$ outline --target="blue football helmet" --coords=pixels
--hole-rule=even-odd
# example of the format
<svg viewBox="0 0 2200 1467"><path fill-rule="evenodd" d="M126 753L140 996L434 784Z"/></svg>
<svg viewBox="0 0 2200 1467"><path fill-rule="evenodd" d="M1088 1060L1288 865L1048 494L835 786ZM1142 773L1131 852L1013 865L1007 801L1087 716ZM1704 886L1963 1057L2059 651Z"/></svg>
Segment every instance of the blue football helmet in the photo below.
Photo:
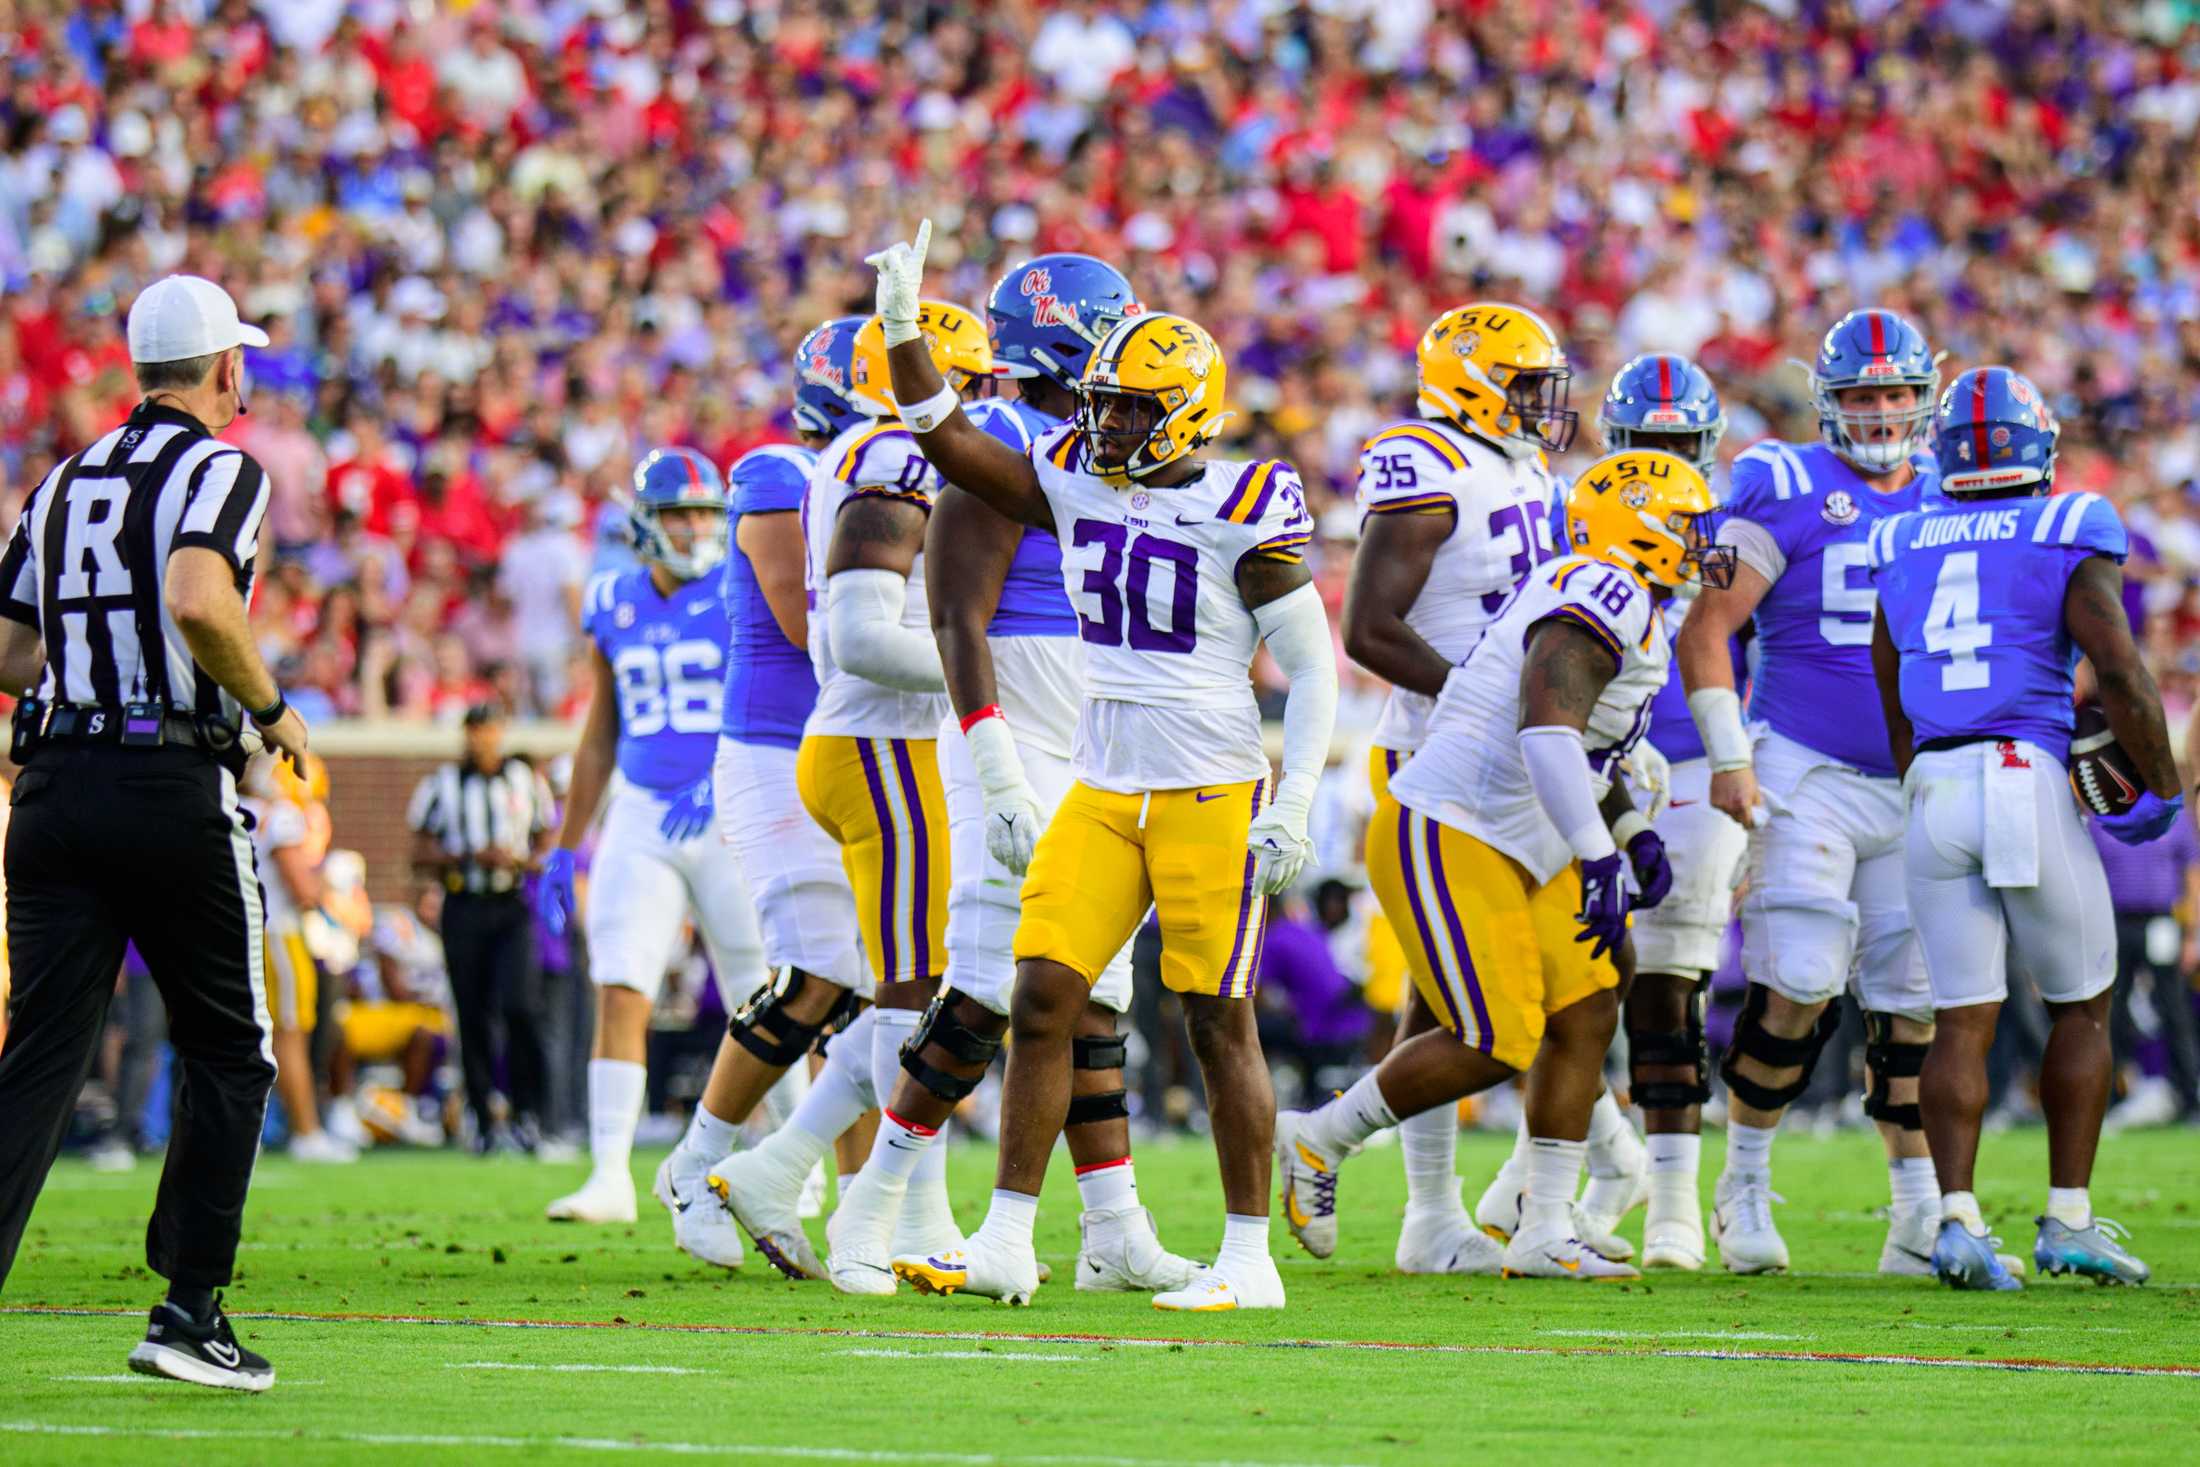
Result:
<svg viewBox="0 0 2200 1467"><path fill-rule="evenodd" d="M1716 468L1716 448L1728 426L1717 391L1706 373L1687 357L1674 354L1646 354L1630 360L1616 372L1599 407L1596 421L1605 446L1612 451L1640 448L1663 450L1692 463L1708 479Z"/></svg>
<svg viewBox="0 0 2200 1467"><path fill-rule="evenodd" d="M1868 473L1887 473L1909 458L1928 434L1940 383L1937 359L1920 332L1900 315L1878 307L1849 312L1827 332L1814 365L1808 367L1823 440L1841 457ZM1908 385L1917 388L1915 408L1894 414L1873 410L1846 412L1839 407L1835 394L1850 387Z"/></svg>
<svg viewBox="0 0 2200 1467"><path fill-rule="evenodd" d="M1961 373L1940 398L1934 426L1934 446L1940 469L1942 491L1951 496L2005 497L2012 494L2037 495L2051 492L2060 427L2039 390L2020 374L2005 366L1990 366Z"/></svg>
<svg viewBox="0 0 2200 1467"><path fill-rule="evenodd" d="M694 580L721 564L728 546L727 495L722 474L706 456L690 448L655 448L638 463L633 475L633 489L629 510L636 551L644 561L661 565L681 580ZM663 511L677 508L715 511L715 523L696 532L687 551L677 548L659 520Z"/></svg>
<svg viewBox="0 0 2200 1467"><path fill-rule="evenodd" d="M1042 377L1074 393L1092 354L1118 322L1143 311L1125 275L1096 257L1072 253L1053 253L1035 257L1009 269L993 287L986 304L997 374L1014 378Z"/></svg>
<svg viewBox="0 0 2200 1467"><path fill-rule="evenodd" d="M858 316L830 319L807 333L796 349L794 363L797 384L792 416L799 431L831 437L866 418L847 397L855 337L866 318Z"/></svg>

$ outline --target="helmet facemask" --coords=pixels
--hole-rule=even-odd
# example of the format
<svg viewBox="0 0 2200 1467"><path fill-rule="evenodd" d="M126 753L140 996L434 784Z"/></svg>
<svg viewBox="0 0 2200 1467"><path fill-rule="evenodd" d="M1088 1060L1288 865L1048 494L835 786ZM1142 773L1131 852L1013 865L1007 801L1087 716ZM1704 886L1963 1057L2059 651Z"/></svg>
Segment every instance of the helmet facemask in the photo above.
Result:
<svg viewBox="0 0 2200 1467"><path fill-rule="evenodd" d="M1939 379L1937 371L1928 379L1901 379L1833 384L1814 379L1821 431L1839 456L1868 473L1888 473L1903 464L1923 445L1930 431ZM1908 386L1915 398L1910 408L1843 405L1842 394L1859 389L1883 389L1890 386Z"/></svg>
<svg viewBox="0 0 2200 1467"><path fill-rule="evenodd" d="M1572 446L1579 429L1579 412L1568 407L1572 373L1568 367L1522 369L1510 371L1502 385L1508 416L1512 421L1510 433L1547 452L1564 453Z"/></svg>
<svg viewBox="0 0 2200 1467"><path fill-rule="evenodd" d="M1079 389L1076 422L1091 444L1091 466L1104 477L1139 478L1177 457L1176 451L1164 429L1172 410L1163 395L1145 390L1085 383ZM1169 389L1181 397L1182 389Z"/></svg>
<svg viewBox="0 0 2200 1467"><path fill-rule="evenodd" d="M636 504L631 511L638 553L645 561L661 565L680 581L693 581L711 572L725 560L729 538L728 517L723 507L698 504L647 505ZM667 524L667 515L690 516L694 518ZM681 528L687 529L685 549L679 545Z"/></svg>

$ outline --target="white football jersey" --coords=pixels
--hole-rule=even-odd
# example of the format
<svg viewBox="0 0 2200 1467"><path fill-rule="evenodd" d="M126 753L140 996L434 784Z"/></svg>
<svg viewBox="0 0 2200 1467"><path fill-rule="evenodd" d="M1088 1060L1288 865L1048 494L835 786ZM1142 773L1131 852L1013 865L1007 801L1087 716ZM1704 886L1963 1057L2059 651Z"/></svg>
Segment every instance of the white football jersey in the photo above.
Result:
<svg viewBox="0 0 2200 1467"><path fill-rule="evenodd" d="M929 507L941 481L909 430L891 418L871 420L842 432L819 457L802 502L809 649L820 693L805 725L804 734L883 738L934 739L950 707L946 693L906 693L840 670L833 653L827 615L826 562L842 508L859 497L884 497ZM920 550L912 564L901 625L928 638L932 636L924 580L924 556Z"/></svg>
<svg viewBox="0 0 2200 1467"><path fill-rule="evenodd" d="M1198 477L1175 487L1114 486L1084 470L1084 435L1068 427L1043 437L1031 452L1039 482L1053 510L1066 590L1080 618L1086 694L1071 758L1076 778L1095 788L1131 794L1264 779L1270 772L1249 671L1261 634L1236 585L1237 568L1248 557L1301 560L1312 529L1297 474L1281 461L1208 461Z"/></svg>
<svg viewBox="0 0 2200 1467"><path fill-rule="evenodd" d="M267 924L286 928L295 926L303 915L274 861L276 851L305 844L309 835L308 817L300 807L286 798L268 797L246 800L256 819L253 837Z"/></svg>
<svg viewBox="0 0 2200 1467"><path fill-rule="evenodd" d="M1525 583L1436 701L1423 747L1390 781L1391 792L1404 806L1477 838L1520 862L1539 883L1548 881L1573 859L1572 851L1535 796L1517 741L1521 720L1520 686L1528 641L1540 622L1566 618L1593 634L1616 658L1619 670L1597 699L1583 736L1600 800L1623 758L1648 728L1651 700L1667 679L1671 646L1649 588L1629 571L1587 556L1569 556L1539 570Z"/></svg>
<svg viewBox="0 0 2200 1467"><path fill-rule="evenodd" d="M1519 584L1536 566L1558 555L1551 516L1557 484L1542 453L1518 460L1448 423L1418 419L1392 424L1368 440L1359 460L1357 500L1362 515L1454 512L1454 529L1437 551L1428 575L1404 621L1442 656L1456 664L1466 659ZM1409 689L1393 688L1371 739L1375 746L1409 753L1422 746L1434 700Z"/></svg>

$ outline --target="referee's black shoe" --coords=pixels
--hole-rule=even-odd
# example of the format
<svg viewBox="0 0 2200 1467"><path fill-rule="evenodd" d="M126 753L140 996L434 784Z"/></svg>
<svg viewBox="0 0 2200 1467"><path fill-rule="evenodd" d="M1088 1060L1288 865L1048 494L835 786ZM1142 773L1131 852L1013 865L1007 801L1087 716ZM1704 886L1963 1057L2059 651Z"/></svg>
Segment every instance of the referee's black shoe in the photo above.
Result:
<svg viewBox="0 0 2200 1467"><path fill-rule="evenodd" d="M274 1382L274 1368L265 1358L239 1344L217 1297L210 1319L199 1321L166 1299L152 1309L146 1338L129 1353L128 1364L134 1372L217 1388L257 1392L268 1390Z"/></svg>

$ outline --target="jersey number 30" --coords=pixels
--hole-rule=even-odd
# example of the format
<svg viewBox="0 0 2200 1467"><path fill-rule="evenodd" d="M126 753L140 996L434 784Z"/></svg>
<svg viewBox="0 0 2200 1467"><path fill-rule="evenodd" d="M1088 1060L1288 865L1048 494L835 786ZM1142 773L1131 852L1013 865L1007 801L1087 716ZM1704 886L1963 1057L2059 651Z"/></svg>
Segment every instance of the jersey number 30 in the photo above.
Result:
<svg viewBox="0 0 2200 1467"><path fill-rule="evenodd" d="M697 639L656 646L644 644L623 646L611 660L618 688L623 735L644 738L669 729L685 734L717 732L722 707L722 651L713 642Z"/></svg>
<svg viewBox="0 0 2200 1467"><path fill-rule="evenodd" d="M1197 550L1193 546L1148 533L1139 532L1133 540L1128 526L1080 519L1072 527L1071 546L1081 549L1098 546L1101 553L1098 563L1085 569L1079 599L1080 634L1083 641L1105 646L1129 645L1133 650L1190 653L1196 645ZM1165 623L1157 626L1151 602L1156 569L1163 567L1170 581Z"/></svg>

